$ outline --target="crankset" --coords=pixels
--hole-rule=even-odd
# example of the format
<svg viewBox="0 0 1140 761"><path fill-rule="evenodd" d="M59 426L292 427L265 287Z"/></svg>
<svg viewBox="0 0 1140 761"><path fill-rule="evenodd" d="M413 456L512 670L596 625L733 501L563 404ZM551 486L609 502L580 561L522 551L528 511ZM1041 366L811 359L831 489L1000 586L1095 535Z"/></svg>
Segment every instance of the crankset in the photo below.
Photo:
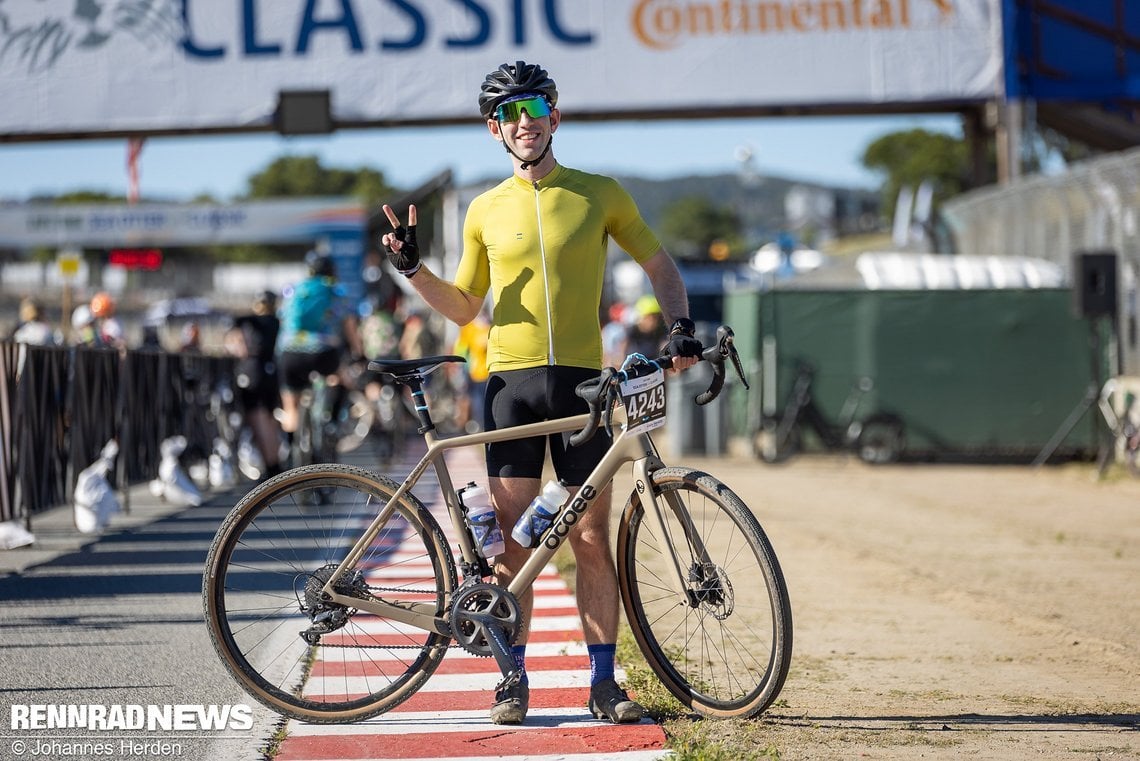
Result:
<svg viewBox="0 0 1140 761"><path fill-rule="evenodd" d="M460 646L474 655L484 657L493 656L506 680L518 679L516 664L509 650L521 631L523 620L521 608L516 598L505 588L490 583L475 583L459 590L453 599L450 620L452 636Z"/></svg>

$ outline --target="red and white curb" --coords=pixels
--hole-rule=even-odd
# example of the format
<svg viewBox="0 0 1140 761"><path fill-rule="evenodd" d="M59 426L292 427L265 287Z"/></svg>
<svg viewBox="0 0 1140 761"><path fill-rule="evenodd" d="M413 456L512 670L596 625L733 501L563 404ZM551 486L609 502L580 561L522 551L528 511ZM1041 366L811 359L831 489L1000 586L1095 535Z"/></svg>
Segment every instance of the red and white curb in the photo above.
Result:
<svg viewBox="0 0 1140 761"><path fill-rule="evenodd" d="M531 702L525 724L516 727L491 724L488 714L500 675L493 658L479 658L457 648L450 649L434 674L416 694L389 712L363 722L337 725L313 724L290 720L275 761L381 761L385 759L468 759L495 758L499 761L534 759L644 761L669 757L662 729L648 718L637 724L616 725L594 719L586 707L589 691L589 661L574 597L551 565L536 581L534 613L526 653ZM466 483L468 474L484 481L483 466L471 450L455 450L447 456L455 483ZM338 650L335 656L338 692L354 688L352 677L345 681L345 650ZM401 658L397 651L369 650L369 669L379 660ZM429 505L454 545L442 504ZM375 633L379 642L399 629L385 621L384 632ZM325 653L320 649L312 672L320 675ZM306 684L305 692L312 695L320 676Z"/></svg>

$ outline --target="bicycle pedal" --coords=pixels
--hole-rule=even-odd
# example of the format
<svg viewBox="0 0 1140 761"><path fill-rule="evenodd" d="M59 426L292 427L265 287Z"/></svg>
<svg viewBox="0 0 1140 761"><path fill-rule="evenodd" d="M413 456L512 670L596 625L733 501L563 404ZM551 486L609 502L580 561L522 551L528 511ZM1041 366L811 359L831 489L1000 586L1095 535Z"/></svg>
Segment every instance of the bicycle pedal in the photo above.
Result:
<svg viewBox="0 0 1140 761"><path fill-rule="evenodd" d="M495 690L496 693L504 689L515 686L517 684L521 681L521 672L517 670L512 670L496 685Z"/></svg>

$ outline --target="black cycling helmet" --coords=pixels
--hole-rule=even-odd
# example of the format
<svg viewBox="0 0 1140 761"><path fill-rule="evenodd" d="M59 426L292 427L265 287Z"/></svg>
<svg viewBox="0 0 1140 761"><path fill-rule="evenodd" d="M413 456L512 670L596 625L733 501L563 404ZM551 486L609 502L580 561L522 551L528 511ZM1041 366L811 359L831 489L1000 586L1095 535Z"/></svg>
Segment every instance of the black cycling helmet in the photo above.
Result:
<svg viewBox="0 0 1140 761"><path fill-rule="evenodd" d="M336 274L335 265L332 258L329 254L314 250L310 250L305 257L305 261L311 275L325 277L335 277Z"/></svg>
<svg viewBox="0 0 1140 761"><path fill-rule="evenodd" d="M490 118L499 104L504 100L513 96L532 93L543 95L552 108L556 105L558 96L555 82L551 79L546 70L535 64L528 64L523 61L518 61L513 65L505 63L487 75L482 85L478 101L481 114L485 119Z"/></svg>
<svg viewBox="0 0 1140 761"><path fill-rule="evenodd" d="M276 310L277 304L277 294L271 290L264 290L256 294L253 303L255 307L261 307L271 312Z"/></svg>

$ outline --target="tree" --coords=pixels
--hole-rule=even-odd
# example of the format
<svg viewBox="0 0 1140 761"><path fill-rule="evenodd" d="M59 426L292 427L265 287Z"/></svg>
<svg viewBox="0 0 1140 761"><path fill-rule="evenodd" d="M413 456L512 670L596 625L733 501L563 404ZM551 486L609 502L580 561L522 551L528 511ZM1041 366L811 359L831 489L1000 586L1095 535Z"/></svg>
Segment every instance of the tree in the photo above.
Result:
<svg viewBox="0 0 1140 761"><path fill-rule="evenodd" d="M355 169L326 168L322 166L317 156L283 156L276 159L267 167L249 178L246 199L259 199L310 196L350 196L359 200L369 209L397 194L387 183L382 172L366 167Z"/></svg>
<svg viewBox="0 0 1140 761"><path fill-rule="evenodd" d="M690 196L673 201L663 209L661 231L668 248L680 257L707 258L714 243L727 245L730 251L739 251L742 245L740 217L731 207L716 206L707 199L699 196Z"/></svg>
<svg viewBox="0 0 1140 761"><path fill-rule="evenodd" d="M934 183L934 205L958 194L969 187L970 167L968 146L964 139L947 134L919 129L889 133L874 140L865 150L862 157L862 164L869 169L882 172L885 176L882 188L884 214L893 215L900 188L904 186L915 188L927 179Z"/></svg>
<svg viewBox="0 0 1140 761"><path fill-rule="evenodd" d="M51 203L60 205L73 204L109 204L126 203L126 196L110 194L103 191L80 189L63 193L56 196L37 196L29 200L34 203Z"/></svg>
<svg viewBox="0 0 1140 761"><path fill-rule="evenodd" d="M316 155L300 156L281 156L247 179L248 190L241 200L330 196L349 196L359 201L367 209L373 209L400 193L387 184L382 172L368 167L349 169L324 167ZM285 246L271 247L253 244L239 244L227 248L215 255L234 261L270 261L282 259L283 252L287 258L299 258L308 246Z"/></svg>

